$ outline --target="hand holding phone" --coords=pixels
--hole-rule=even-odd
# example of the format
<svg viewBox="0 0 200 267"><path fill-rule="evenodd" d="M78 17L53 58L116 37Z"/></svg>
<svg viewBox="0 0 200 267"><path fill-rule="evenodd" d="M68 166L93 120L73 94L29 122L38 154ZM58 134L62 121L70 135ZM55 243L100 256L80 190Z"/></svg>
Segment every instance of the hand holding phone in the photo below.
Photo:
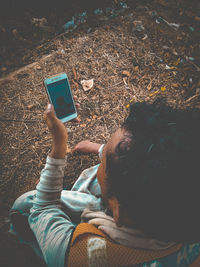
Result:
<svg viewBox="0 0 200 267"><path fill-rule="evenodd" d="M51 77L44 80L44 84L49 98L50 103L52 103L54 107L57 118L61 120L64 123L71 120L76 118L77 116L77 112L75 104L73 98L68 79L67 74L63 73Z"/></svg>

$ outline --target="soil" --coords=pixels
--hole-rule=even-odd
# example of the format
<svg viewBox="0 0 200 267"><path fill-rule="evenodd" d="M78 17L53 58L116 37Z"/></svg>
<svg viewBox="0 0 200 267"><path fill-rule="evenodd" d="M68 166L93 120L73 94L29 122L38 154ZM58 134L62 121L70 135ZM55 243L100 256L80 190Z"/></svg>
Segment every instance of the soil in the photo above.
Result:
<svg viewBox="0 0 200 267"><path fill-rule="evenodd" d="M80 141L86 139L104 144L113 132L119 127L128 113L129 104L138 101L152 101L158 97L163 97L170 106L183 108L192 107L200 108L200 67L199 46L200 34L199 29L200 23L199 12L200 8L199 1L172 1L158 0L148 2L144 1L127 1L129 7L118 17L109 19L91 16L89 22L82 25L75 31L70 33L55 33L48 23L49 32L45 34L44 29L40 29L41 35L36 41L34 38L35 28L28 25L20 30L15 31L14 38L25 35L26 42L22 39L15 42L11 39L7 38L1 46L2 57L0 86L1 90L1 108L0 115L1 137L0 150L1 171L0 184L1 198L0 207L1 211L0 222L1 240L0 250L2 254L1 261L1 266L17 267L34 266L45 266L33 253L28 247L20 244L17 239L8 233L9 225L9 210L15 199L25 192L33 190L44 165L46 156L51 144L51 139L43 119L43 113L48 102L43 83L44 78L62 72L67 72L73 93L78 96L80 105L79 116L82 121L78 124L72 122L67 125L69 136L68 163L65 173L64 182L64 187L69 189L84 169L97 163L99 159L93 155L76 154L71 153L71 148ZM15 17L10 27L6 17L0 24L1 31L7 34L13 25L21 25L23 19ZM94 79L94 87L87 92L83 90L81 83L83 79ZM177 30L171 27L161 20L157 24L154 11L169 22L180 25ZM60 21L56 27L58 28L65 23L63 12L54 14L55 21ZM29 21L34 14L27 14ZM2 46L6 47L2 53Z"/></svg>

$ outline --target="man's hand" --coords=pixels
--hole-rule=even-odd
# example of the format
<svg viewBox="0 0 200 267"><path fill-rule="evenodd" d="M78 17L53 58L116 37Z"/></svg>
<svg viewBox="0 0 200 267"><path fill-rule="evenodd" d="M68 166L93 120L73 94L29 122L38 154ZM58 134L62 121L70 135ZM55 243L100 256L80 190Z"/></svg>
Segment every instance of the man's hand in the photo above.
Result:
<svg viewBox="0 0 200 267"><path fill-rule="evenodd" d="M68 136L67 134L67 130L63 123L56 117L53 105L49 104L44 114L44 117L46 121L48 128L52 136L53 142L52 149L50 153L50 157L59 159L64 158L66 153Z"/></svg>

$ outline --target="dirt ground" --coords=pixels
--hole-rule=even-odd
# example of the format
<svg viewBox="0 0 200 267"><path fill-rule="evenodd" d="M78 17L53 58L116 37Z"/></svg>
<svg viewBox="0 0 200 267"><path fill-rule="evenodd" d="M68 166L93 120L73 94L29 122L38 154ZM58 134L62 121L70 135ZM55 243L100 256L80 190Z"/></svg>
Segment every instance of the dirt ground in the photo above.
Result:
<svg viewBox="0 0 200 267"><path fill-rule="evenodd" d="M86 139L104 144L119 126L127 115L130 102L143 101L152 101L156 98L162 96L169 105L184 108L191 106L200 108L200 67L199 46L200 34L199 30L200 22L199 12L200 8L198 1L168 1L160 0L131 5L119 16L94 27L88 26L73 33L54 36L45 43L32 48L32 55L29 59L29 65L20 68L12 65L12 57L6 57L6 70L0 79L1 109L0 114L1 144L0 142L1 166L0 189L1 194L0 205L1 212L0 221L1 240L0 244L1 258L1 266L6 267L45 266L34 255L30 249L20 244L16 239L8 233L9 225L8 212L15 199L23 193L34 189L51 143L50 137L43 119L43 115L47 102L47 98L43 84L45 78L60 72L67 72L74 95L77 95L81 108L79 112L80 124L70 123L67 126L69 133L68 164L66 168L64 180L64 188L70 188L80 174L82 170L98 162L98 158L92 155L72 154L70 150L77 142ZM85 93L80 82L84 79L94 79L94 87ZM176 30L161 20L156 20L154 11L168 22L180 25ZM24 54L29 53L25 48Z"/></svg>

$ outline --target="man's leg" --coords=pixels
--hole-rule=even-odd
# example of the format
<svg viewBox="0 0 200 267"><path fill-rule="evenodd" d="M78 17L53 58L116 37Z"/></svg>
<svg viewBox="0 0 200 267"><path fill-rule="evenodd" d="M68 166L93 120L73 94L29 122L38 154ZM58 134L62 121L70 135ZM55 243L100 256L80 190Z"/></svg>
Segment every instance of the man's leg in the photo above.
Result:
<svg viewBox="0 0 200 267"><path fill-rule="evenodd" d="M36 191L34 190L23 194L15 201L10 211L10 217L11 223L10 230L9 232L17 236L21 243L31 246L32 248L38 256L44 260L42 253L38 245L34 235L30 227L28 222L28 218L30 214L30 209L32 208L33 204L33 199Z"/></svg>
<svg viewBox="0 0 200 267"><path fill-rule="evenodd" d="M32 231L29 226L28 219L29 214L30 216L30 209L32 208L33 202L33 198L35 194L35 190L33 190L22 195L14 202L13 206L10 211L10 213L11 227L10 232L18 235L20 239L26 241L30 241L34 239L34 236Z"/></svg>

